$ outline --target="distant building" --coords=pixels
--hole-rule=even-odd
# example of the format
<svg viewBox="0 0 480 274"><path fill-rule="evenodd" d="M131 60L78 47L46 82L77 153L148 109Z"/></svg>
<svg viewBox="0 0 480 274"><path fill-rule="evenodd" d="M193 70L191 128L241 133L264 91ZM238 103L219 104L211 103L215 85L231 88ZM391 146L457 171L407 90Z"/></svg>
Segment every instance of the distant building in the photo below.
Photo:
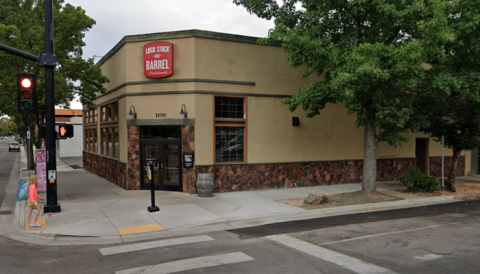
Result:
<svg viewBox="0 0 480 274"><path fill-rule="evenodd" d="M57 130L59 124L72 124L74 128L74 137L66 139L56 139L56 145L57 155L60 157L77 157L82 156L83 144L83 124L82 126L83 118L83 111L79 109L55 109L55 122Z"/></svg>

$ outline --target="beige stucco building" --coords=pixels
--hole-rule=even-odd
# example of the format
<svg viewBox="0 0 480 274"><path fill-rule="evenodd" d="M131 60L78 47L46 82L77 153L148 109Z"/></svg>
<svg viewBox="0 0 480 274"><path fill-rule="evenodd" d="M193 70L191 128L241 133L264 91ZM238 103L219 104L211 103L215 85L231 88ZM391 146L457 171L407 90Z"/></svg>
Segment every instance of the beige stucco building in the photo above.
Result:
<svg viewBox="0 0 480 274"><path fill-rule="evenodd" d="M363 155L363 129L356 127L354 116L348 114L342 105L329 105L320 115L308 120L301 109L291 113L281 101L312 81L318 81L314 77L302 79L302 68L291 68L282 47L257 45L257 38L195 30L126 36L98 62L103 74L110 79L106 94L97 97L94 110L84 110L84 167L126 189L149 189L148 160L155 159L158 167L154 174L156 188L196 193L196 175L207 172L213 174L215 192L361 182ZM378 151L378 180L395 180L411 168L418 165L427 173L440 175L441 145L423 136L409 134L410 141L396 148L380 143ZM160 78L146 77L147 61L151 47L158 58L171 51L170 59L148 64L149 69L159 69L157 75L169 68L173 74ZM460 159L459 173L469 173L470 161L469 155ZM451 151L445 148L447 167L450 162ZM172 43L169 49L155 42Z"/></svg>

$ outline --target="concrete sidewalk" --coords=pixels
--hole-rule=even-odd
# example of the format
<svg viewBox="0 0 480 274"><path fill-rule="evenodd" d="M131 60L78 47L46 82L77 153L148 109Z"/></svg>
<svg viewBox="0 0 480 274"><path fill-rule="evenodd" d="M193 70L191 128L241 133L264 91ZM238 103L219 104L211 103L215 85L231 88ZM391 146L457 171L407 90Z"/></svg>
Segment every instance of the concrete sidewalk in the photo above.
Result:
<svg viewBox="0 0 480 274"><path fill-rule="evenodd" d="M73 165L74 169L57 158L58 184L58 200L61 207L61 213L49 213L39 217L43 228L33 229L25 228L25 201L13 201L18 187L18 178L27 180L28 172L24 158L19 156L15 165L17 172L13 171L8 187L7 197L2 205L1 211L14 210L15 214L7 215L0 215L0 232L9 238L35 244L53 245L106 244L153 239L220 230L253 226L272 223L354 213L367 212L450 202L460 196L424 197L398 193L393 190L403 187L397 182L378 183L377 190L383 193L397 196L401 195L404 200L371 204L338 207L324 209L308 210L288 205L277 201L282 199L305 198L309 193L334 194L352 192L361 190L361 184L349 184L325 186L226 193L217 193L211 198L204 198L185 193L161 191L155 191L156 205L160 207L160 212L149 213L147 209L151 204L149 191L127 191L99 177ZM480 177L467 177L472 180Z"/></svg>

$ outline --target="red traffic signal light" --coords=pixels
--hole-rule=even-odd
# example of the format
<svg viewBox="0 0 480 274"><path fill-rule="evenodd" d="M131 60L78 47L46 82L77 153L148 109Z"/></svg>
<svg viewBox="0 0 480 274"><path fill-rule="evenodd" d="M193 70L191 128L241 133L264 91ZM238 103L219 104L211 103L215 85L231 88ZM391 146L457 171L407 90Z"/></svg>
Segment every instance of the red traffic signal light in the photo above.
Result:
<svg viewBox="0 0 480 274"><path fill-rule="evenodd" d="M36 88L36 75L32 74L17 74L17 109L19 113L34 113L37 107Z"/></svg>
<svg viewBox="0 0 480 274"><path fill-rule="evenodd" d="M74 136L74 132L73 125L69 124L60 124L58 133L59 139L62 139L71 138Z"/></svg>
<svg viewBox="0 0 480 274"><path fill-rule="evenodd" d="M32 85L32 80L29 78L22 78L20 82L20 84L22 88L29 89Z"/></svg>

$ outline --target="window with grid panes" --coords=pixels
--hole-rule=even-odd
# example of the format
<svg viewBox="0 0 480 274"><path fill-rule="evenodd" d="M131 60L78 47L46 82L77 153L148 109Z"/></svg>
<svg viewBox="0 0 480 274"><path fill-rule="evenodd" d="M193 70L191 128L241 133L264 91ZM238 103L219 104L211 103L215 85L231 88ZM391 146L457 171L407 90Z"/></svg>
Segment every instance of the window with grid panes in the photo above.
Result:
<svg viewBox="0 0 480 274"><path fill-rule="evenodd" d="M246 105L245 103L246 97L215 96L215 160L217 163L226 162L245 162L245 143L246 139L244 138L246 121Z"/></svg>
<svg viewBox="0 0 480 274"><path fill-rule="evenodd" d="M85 110L83 120L84 118L84 151L93 152L97 152L97 123L96 125L97 120L96 115L97 117L97 110L95 109L93 110L86 111Z"/></svg>
<svg viewBox="0 0 480 274"><path fill-rule="evenodd" d="M101 118L100 127L100 154L108 157L115 158L119 158L119 141L118 118L118 101L117 101L107 104L100 107Z"/></svg>

